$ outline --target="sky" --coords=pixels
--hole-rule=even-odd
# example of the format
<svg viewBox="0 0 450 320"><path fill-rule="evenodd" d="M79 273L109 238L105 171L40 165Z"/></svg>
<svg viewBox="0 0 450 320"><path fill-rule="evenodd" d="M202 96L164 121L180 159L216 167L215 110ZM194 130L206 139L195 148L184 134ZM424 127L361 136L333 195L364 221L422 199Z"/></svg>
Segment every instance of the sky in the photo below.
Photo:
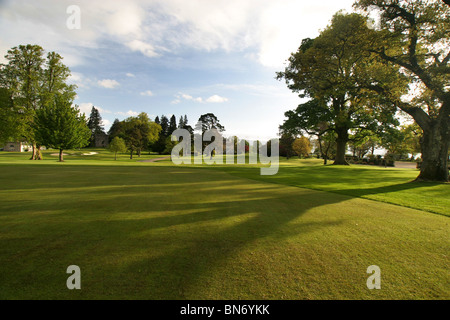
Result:
<svg viewBox="0 0 450 320"><path fill-rule="evenodd" d="M190 125L194 126L201 114L214 113L225 128L224 136L235 135L242 139L268 139L278 137L278 126L284 121L284 112L294 108L303 101L288 89L283 81L275 80L276 72L283 71L290 54L298 49L302 39L315 37L329 24L333 14L340 10L351 12L354 0L134 0L121 1L86 0L0 0L0 63L7 63L4 57L10 48L23 44L38 44L47 52L54 51L62 55L72 74L69 81L78 86L75 103L88 117L93 106L99 109L106 131L116 118L121 120L145 111L153 120L157 116L187 116Z"/></svg>

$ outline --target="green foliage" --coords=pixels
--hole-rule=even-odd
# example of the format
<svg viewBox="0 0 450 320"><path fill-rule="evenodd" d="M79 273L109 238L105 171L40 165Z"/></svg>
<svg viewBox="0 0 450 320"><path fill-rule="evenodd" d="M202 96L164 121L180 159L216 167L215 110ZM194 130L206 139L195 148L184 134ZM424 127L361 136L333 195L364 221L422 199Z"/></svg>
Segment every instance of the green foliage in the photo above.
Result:
<svg viewBox="0 0 450 320"><path fill-rule="evenodd" d="M14 129L16 129L15 136L23 135L22 139L26 139L30 142L34 140L34 134L32 127L35 111L40 107L41 86L43 75L43 66L44 60L43 56L44 50L39 45L19 45L21 46L11 48L5 57L8 63L0 65L0 86L8 90L13 101L14 108L22 114L22 123Z"/></svg>
<svg viewBox="0 0 450 320"><path fill-rule="evenodd" d="M124 120L121 125L123 131L124 139L126 143L127 147L130 152L130 158L132 158L133 152L137 152L138 156L140 156L142 150L146 149L149 145L157 141L162 130L161 125L151 121L146 113L142 112L136 117L130 117Z"/></svg>
<svg viewBox="0 0 450 320"><path fill-rule="evenodd" d="M292 145L295 140L295 139L294 135L285 132L283 133L282 133L280 138L279 141L279 155L287 158L288 159L293 156L293 152Z"/></svg>
<svg viewBox="0 0 450 320"><path fill-rule="evenodd" d="M356 8L361 9L367 13L376 12L380 19L380 24L375 30L368 32L367 37L371 40L372 46L366 50L378 55L387 64L403 67L398 72L407 77L417 90L413 99L406 101L391 93L388 88L375 85L370 87L399 108L410 115L423 130L422 149L422 165L418 180L448 181L449 177L448 166L448 154L450 135L448 128L450 124L450 88L448 84L450 80L450 59L449 40L450 20L450 6L443 1L437 0L360 0L355 4Z"/></svg>
<svg viewBox="0 0 450 320"><path fill-rule="evenodd" d="M36 135L36 141L40 144L52 148L58 149L61 151L66 149L79 148L83 147L87 145L90 137L90 131L86 124L86 120L84 115L80 115L77 107L72 105L71 101L68 101L65 96L55 95L52 100L48 102L48 104L37 110L34 123L34 128ZM61 156L60 161L63 161Z"/></svg>
<svg viewBox="0 0 450 320"><path fill-rule="evenodd" d="M172 115L170 119L168 130L168 136L170 136L177 128L177 124L175 115Z"/></svg>
<svg viewBox="0 0 450 320"><path fill-rule="evenodd" d="M395 68L386 66L376 55L368 52L365 47L369 45L366 38L367 30L367 18L357 14L346 14L338 13L333 18L331 25L323 31L314 39L305 39L296 53L293 53L289 59L289 63L284 72L277 73L277 79L285 79L287 86L301 97L308 97L312 100L302 104L295 110L289 111L285 114L288 118L281 128L294 133L300 133L305 132L319 136L332 129L337 135L337 155L335 163L345 164L345 152L351 129L354 135L364 136L381 130L385 127L397 124L394 117L395 108L388 104L378 95L372 93L367 87L375 82L394 88L398 93L405 89L407 84L399 76L395 77Z"/></svg>
<svg viewBox="0 0 450 320"><path fill-rule="evenodd" d="M170 136L165 139L165 148L162 153L165 154L171 154L173 147L179 143L176 141L172 141L171 136Z"/></svg>
<svg viewBox="0 0 450 320"><path fill-rule="evenodd" d="M53 103L56 94L60 96L65 100L72 101L76 94L74 85L68 85L66 82L70 74L69 68L62 63L62 57L58 54L54 52L49 52L45 60L44 55L44 51L42 47L29 44L11 48L5 57L8 63L0 65L0 88L8 90L12 103L12 107L8 109L8 114L4 115L12 126L7 126L8 135L17 140L26 141L33 144L33 154L31 159L41 159L39 147L36 143L37 141L36 135L35 114L38 109Z"/></svg>
<svg viewBox="0 0 450 320"><path fill-rule="evenodd" d="M298 138L293 142L292 147L294 151L298 156L299 158L304 157L308 157L311 151L311 144L309 139L303 136L299 138Z"/></svg>
<svg viewBox="0 0 450 320"><path fill-rule="evenodd" d="M125 141L121 138L117 136L113 138L108 147L108 150L115 153L115 161L117 158L117 153L123 153L127 151L127 147Z"/></svg>
<svg viewBox="0 0 450 320"><path fill-rule="evenodd" d="M385 136L382 141L382 146L388 150L391 155L396 155L399 159L407 157L407 154L413 154L420 153L421 151L420 141L423 133L420 127L416 124L409 125L405 125L401 126L398 130L393 131L390 135Z"/></svg>
<svg viewBox="0 0 450 320"><path fill-rule="evenodd" d="M197 123L195 127L195 129L202 132L203 133L208 130L215 129L216 129L220 132L221 132L225 131L225 127L221 125L217 117L212 113L208 113L200 116Z"/></svg>
<svg viewBox="0 0 450 320"><path fill-rule="evenodd" d="M91 111L87 124L91 132L90 144L92 148L93 147L95 143L95 135L104 133L104 129L102 123L102 118L98 110L98 109L93 106L91 110Z"/></svg>
<svg viewBox="0 0 450 320"><path fill-rule="evenodd" d="M18 140L23 136L21 124L23 124L23 121L21 121L22 116L18 109L14 104L11 98L11 94L9 90L5 88L0 88L0 145L4 144L5 142L13 140L13 141Z"/></svg>

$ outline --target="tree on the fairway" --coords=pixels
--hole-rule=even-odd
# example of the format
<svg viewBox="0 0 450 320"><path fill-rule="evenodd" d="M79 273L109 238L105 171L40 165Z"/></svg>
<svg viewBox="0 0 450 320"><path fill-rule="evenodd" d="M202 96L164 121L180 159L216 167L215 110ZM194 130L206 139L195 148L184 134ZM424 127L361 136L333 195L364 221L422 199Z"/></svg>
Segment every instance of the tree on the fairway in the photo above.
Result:
<svg viewBox="0 0 450 320"><path fill-rule="evenodd" d="M108 148L110 151L115 153L115 161L117 158L117 153L123 153L127 151L127 147L124 140L121 138L117 136L115 137L114 137L108 147Z"/></svg>
<svg viewBox="0 0 450 320"><path fill-rule="evenodd" d="M447 1L401 0L359 0L355 6L368 12L372 10L379 13L381 27L377 30L366 30L367 38L372 39L372 46L365 48L369 52L375 53L388 64L402 67L399 73L406 74L421 91L411 102L403 100L392 94L388 88L373 84L370 88L389 99L399 108L413 117L423 131L423 135L421 144L423 160L417 180L449 181L448 154L450 136L450 64L449 32L450 28L450 6Z"/></svg>
<svg viewBox="0 0 450 320"><path fill-rule="evenodd" d="M292 147L295 153L297 154L299 158L304 157L308 157L311 151L311 144L309 139L303 136L299 138L298 138L293 142Z"/></svg>
<svg viewBox="0 0 450 320"><path fill-rule="evenodd" d="M31 159L38 159L37 147L33 127L33 122L36 110L39 108L39 100L41 95L42 71L44 60L43 55L44 51L43 48L37 45L19 45L21 46L11 48L5 57L8 62L7 64L0 64L0 86L5 89L9 90L14 106L19 109L22 115L22 123L17 129L18 133L33 146L33 151Z"/></svg>
<svg viewBox="0 0 450 320"><path fill-rule="evenodd" d="M161 126L150 120L146 113L142 112L136 117L129 117L123 121L124 137L127 147L130 152L130 160L133 156L133 152L136 152L140 158L141 151L146 148L151 144L157 141L159 137L161 130Z"/></svg>
<svg viewBox="0 0 450 320"><path fill-rule="evenodd" d="M395 89L397 95L407 87L407 82L396 72L396 67L387 67L376 55L368 53L361 45L365 41L367 25L367 19L357 14L337 14L333 17L331 25L323 31L314 39L304 39L298 51L289 57L289 63L284 72L277 73L277 79L285 79L287 86L301 97L307 97L312 100L301 105L295 112L298 118L310 128L324 122L328 124L327 130L333 130L336 134L337 151L334 164L347 164L345 157L348 142L353 131L379 131L381 126L392 125L396 124L394 117L395 108L380 97L366 88L368 83L382 83ZM383 105L387 105L383 110L379 107ZM307 117L306 121L301 119Z"/></svg>
<svg viewBox="0 0 450 320"><path fill-rule="evenodd" d="M43 159L40 150L40 146L37 142L35 135L35 125L34 123L36 110L52 102L55 95L59 95L64 99L72 101L76 95L75 90L76 86L65 83L70 75L70 69L62 63L62 57L58 54L54 52L49 52L45 60L43 56L44 50L39 45L20 45L9 50L5 57L8 63L0 65L0 87L7 89L10 94L13 104L9 118L15 118L19 112L19 121L14 122L15 124L13 137L17 139L25 140L33 145L31 160Z"/></svg>
<svg viewBox="0 0 450 320"><path fill-rule="evenodd" d="M93 147L95 146L95 135L100 134L104 133L104 129L102 125L102 118L98 110L98 109L93 106L89 117L88 122L87 124L91 132L90 142L90 146Z"/></svg>
<svg viewBox="0 0 450 320"><path fill-rule="evenodd" d="M90 131L86 124L86 120L84 115L80 115L77 107L72 105L71 101L62 96L56 95L46 105L36 111L34 125L36 141L42 145L52 148L59 149L59 161L63 161L63 150L84 147L89 143Z"/></svg>

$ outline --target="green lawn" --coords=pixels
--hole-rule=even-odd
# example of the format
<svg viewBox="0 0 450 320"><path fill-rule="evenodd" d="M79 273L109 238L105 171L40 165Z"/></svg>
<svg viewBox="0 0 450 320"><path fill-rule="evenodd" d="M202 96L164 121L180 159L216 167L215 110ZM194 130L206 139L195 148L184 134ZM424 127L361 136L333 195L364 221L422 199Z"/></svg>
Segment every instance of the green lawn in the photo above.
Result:
<svg viewBox="0 0 450 320"><path fill-rule="evenodd" d="M416 175L415 171L362 167L339 168L318 166L315 162L291 160L282 164L278 176L260 178L258 167L235 166L195 167L172 165L170 161L147 163L128 159L124 154L115 162L112 155L100 151L99 155L85 156L80 155L66 156L66 163L59 163L47 153L44 161L27 161L27 155L0 152L0 299L450 299L449 248L449 218L444 215L362 198L381 194L366 189L389 188L391 198L405 198L394 194L419 190L436 196L437 207L448 203L448 184L437 184L424 187L402 188L394 192L392 185L403 185ZM66 268L73 263L81 268L82 290L67 290L66 285ZM381 269L381 290L368 290L366 268L377 264ZM419 201L410 198L409 206L416 206ZM157 155L142 155L141 159L161 157ZM340 185L337 180L347 177Z"/></svg>
<svg viewBox="0 0 450 320"><path fill-rule="evenodd" d="M424 182L416 182L412 181L418 176L419 171L415 169L405 169L389 167L359 165L343 166L323 165L322 160L314 159L301 160L295 159L281 161L278 174L270 176L261 176L259 170L248 165L220 166L215 167L234 175L257 180L286 185L326 191L390 203L440 214L450 216L450 184L446 183Z"/></svg>

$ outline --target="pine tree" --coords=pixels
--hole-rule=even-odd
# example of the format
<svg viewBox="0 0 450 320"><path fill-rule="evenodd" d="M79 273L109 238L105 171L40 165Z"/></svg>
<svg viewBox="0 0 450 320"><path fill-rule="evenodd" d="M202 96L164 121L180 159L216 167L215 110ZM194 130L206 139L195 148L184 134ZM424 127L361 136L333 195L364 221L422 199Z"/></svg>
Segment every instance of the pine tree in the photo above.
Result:
<svg viewBox="0 0 450 320"><path fill-rule="evenodd" d="M169 119L164 115L162 115L160 119L160 124L162 129L160 135L162 135L166 137L168 136L169 124Z"/></svg>
<svg viewBox="0 0 450 320"><path fill-rule="evenodd" d="M116 118L110 128L108 132L109 142L111 142L115 137L119 137L123 139L123 129L122 122L118 119Z"/></svg>
<svg viewBox="0 0 450 320"><path fill-rule="evenodd" d="M175 115L172 115L170 119L170 121L168 131L168 136L170 136L177 128L177 124Z"/></svg>
<svg viewBox="0 0 450 320"><path fill-rule="evenodd" d="M180 116L179 122L178 125L178 129L183 129L185 126L184 120L183 116Z"/></svg>
<svg viewBox="0 0 450 320"><path fill-rule="evenodd" d="M102 125L101 126L102 120L102 118L98 110L93 106L91 110L91 113L87 124L91 132L90 145L91 147L95 147L95 136L98 134L102 134L104 133L104 129Z"/></svg>

